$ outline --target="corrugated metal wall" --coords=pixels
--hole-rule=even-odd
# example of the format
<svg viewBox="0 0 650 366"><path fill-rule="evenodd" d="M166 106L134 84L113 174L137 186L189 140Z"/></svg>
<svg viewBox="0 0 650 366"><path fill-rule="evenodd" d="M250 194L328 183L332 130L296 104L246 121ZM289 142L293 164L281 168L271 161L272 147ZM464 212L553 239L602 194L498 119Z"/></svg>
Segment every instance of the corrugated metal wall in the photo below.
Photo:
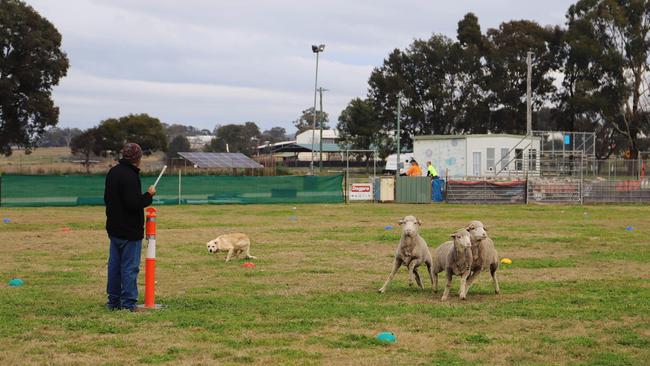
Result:
<svg viewBox="0 0 650 366"><path fill-rule="evenodd" d="M428 177L399 177L397 180L397 185L396 189L397 193L396 201L400 203L431 203L431 179Z"/></svg>

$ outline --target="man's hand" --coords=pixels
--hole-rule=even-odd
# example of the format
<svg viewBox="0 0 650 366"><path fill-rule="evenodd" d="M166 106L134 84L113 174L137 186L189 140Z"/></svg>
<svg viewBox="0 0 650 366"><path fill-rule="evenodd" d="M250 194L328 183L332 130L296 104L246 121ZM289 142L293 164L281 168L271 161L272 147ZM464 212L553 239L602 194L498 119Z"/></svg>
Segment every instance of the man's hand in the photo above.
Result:
<svg viewBox="0 0 650 366"><path fill-rule="evenodd" d="M156 190L154 186L152 185L151 187L150 185L147 191L152 197L156 194Z"/></svg>

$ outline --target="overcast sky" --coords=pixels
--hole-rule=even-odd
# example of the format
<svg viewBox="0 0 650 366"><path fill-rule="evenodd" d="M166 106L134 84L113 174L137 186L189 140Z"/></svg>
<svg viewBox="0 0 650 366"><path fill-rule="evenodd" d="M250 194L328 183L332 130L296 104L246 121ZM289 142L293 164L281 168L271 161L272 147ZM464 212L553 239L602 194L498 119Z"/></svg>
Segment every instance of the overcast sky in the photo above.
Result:
<svg viewBox="0 0 650 366"><path fill-rule="evenodd" d="M372 69L380 65L393 48L406 48L415 38L427 38L436 32L455 38L457 23L467 12L475 12L484 31L512 18L534 20L542 24L564 24L566 9L576 1L562 0L531 1L527 0L476 0L430 1L338 0L321 1L173 0L26 0L30 5L54 24L63 36L63 48L70 60L68 74L54 90L55 103L60 107L60 127L90 128L104 119L135 113L147 113L167 123L179 123L212 130L215 125L254 121L264 130L278 125L295 132L292 122L314 102L315 55L311 50L311 44L327 44L319 60L319 86L328 89L323 98L324 110L330 114L330 124L334 126L341 111L353 97L366 97L368 78Z"/></svg>

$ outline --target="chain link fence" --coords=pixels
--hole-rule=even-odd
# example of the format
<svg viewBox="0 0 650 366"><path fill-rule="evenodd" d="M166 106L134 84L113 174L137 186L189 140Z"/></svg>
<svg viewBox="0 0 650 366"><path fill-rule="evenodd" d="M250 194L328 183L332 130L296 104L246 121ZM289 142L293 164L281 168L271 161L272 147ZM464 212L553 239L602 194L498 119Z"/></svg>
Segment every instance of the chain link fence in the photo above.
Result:
<svg viewBox="0 0 650 366"><path fill-rule="evenodd" d="M536 171L521 171L519 176L491 177L469 177L463 180L452 180L448 182L446 201L452 203L561 203L572 204L595 203L650 203L650 180L646 175L646 166L650 161L646 159L618 159L600 160L569 156L569 157L540 159Z"/></svg>

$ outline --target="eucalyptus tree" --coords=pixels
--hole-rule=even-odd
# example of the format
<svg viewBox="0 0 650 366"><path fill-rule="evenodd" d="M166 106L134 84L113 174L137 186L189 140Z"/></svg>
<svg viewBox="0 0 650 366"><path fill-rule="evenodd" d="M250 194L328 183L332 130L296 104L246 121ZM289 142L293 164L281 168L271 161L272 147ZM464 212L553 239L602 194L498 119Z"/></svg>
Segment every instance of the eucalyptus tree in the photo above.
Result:
<svg viewBox="0 0 650 366"><path fill-rule="evenodd" d="M563 91L560 95L562 116L570 122L569 126L576 129L589 129L597 132L598 140L598 157L606 157L621 148L621 141L628 155L633 158L638 157L639 147L639 138L650 133L647 121L648 111L648 55L650 44L648 33L650 29L650 2L645 0L605 0L601 1L581 0L569 8L567 15L567 33L565 39L566 64Z"/></svg>
<svg viewBox="0 0 650 366"><path fill-rule="evenodd" d="M1 0L0 5L0 153L11 155L11 145L24 147L29 150L35 145L48 127L58 124L59 110L54 104L51 94L52 90L66 74L69 64L67 56L61 49L61 35L53 24L36 12L33 8L18 0Z"/></svg>

